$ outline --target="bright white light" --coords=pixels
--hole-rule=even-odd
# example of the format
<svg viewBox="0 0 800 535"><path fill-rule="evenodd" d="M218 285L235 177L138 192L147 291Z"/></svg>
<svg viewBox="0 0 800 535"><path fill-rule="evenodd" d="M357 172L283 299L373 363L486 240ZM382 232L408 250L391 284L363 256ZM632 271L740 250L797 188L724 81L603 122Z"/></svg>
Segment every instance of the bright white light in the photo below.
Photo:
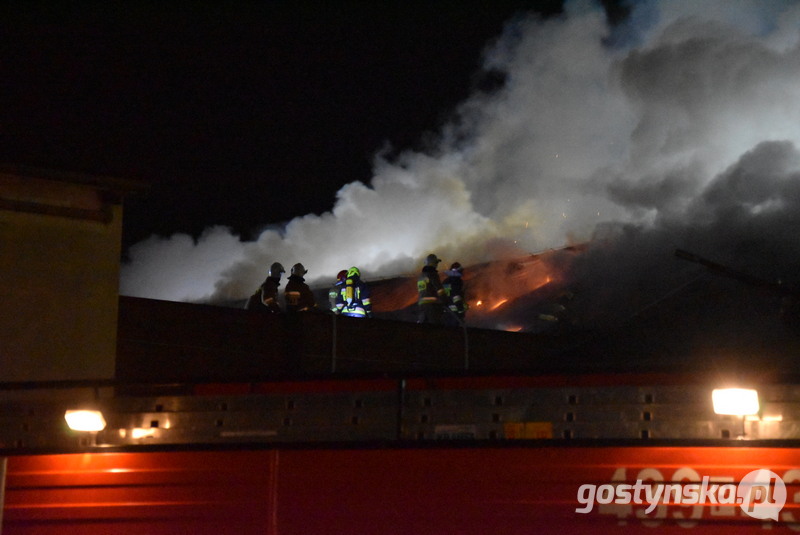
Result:
<svg viewBox="0 0 800 535"><path fill-rule="evenodd" d="M721 415L734 415L738 416L753 415L759 413L759 404L757 391L753 389L730 388L712 390L712 397L714 412Z"/></svg>
<svg viewBox="0 0 800 535"><path fill-rule="evenodd" d="M154 437L156 429L152 428L133 428L131 431L131 439L139 439L149 437Z"/></svg>
<svg viewBox="0 0 800 535"><path fill-rule="evenodd" d="M106 426L106 422L102 414L99 410L67 410L65 413L65 419L70 429L77 431L83 431L94 432L103 430Z"/></svg>

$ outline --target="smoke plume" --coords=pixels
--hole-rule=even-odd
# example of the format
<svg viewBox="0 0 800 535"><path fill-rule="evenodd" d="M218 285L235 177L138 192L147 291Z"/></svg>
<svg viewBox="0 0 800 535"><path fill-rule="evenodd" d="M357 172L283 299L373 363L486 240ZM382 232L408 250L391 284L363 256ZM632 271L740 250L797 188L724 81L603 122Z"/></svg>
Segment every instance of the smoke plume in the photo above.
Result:
<svg viewBox="0 0 800 535"><path fill-rule="evenodd" d="M329 214L300 216L281 228L265 230L255 241L243 241L221 228L212 228L196 241L187 236L154 237L131 248L122 272L121 294L175 300L222 301L245 298L262 281L269 263L302 261L309 269L310 282L329 282L341 268L358 264L369 278L415 272L425 254L434 250L442 258L468 263L491 259L500 238L521 251L533 251L594 239L606 252L587 253L583 275L621 280L623 268L634 272L678 246L769 276L782 276L800 262L800 127L800 4L775 0L637 2L626 21L611 28L601 7L586 1L567 2L563 15L545 20L533 15L508 22L505 32L485 51L484 70L503 75L503 87L490 93L478 93L460 105L433 148L425 152L406 151L391 159L377 155L370 184L355 182L342 187ZM626 262L616 255L614 273L600 267L610 251L629 251Z"/></svg>

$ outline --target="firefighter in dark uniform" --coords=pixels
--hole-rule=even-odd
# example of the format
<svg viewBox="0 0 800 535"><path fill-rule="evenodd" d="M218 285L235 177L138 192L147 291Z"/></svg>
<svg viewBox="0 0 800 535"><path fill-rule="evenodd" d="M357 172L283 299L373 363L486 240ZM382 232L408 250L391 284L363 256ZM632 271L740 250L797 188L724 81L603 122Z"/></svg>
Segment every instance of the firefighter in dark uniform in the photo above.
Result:
<svg viewBox="0 0 800 535"><path fill-rule="evenodd" d="M287 313L290 313L315 310L317 307L313 293L305 282L304 275L308 272L301 263L297 263L292 268L284 293Z"/></svg>
<svg viewBox="0 0 800 535"><path fill-rule="evenodd" d="M429 254L426 258L426 262L417 280L419 314L418 323L427 323L440 324L444 323L445 307L447 303L447 297L441 282L437 267L441 260L434 254Z"/></svg>
<svg viewBox="0 0 800 535"><path fill-rule="evenodd" d="M451 265L450 269L445 272L447 276L443 282L443 286L448 299L448 309L452 312L451 319L454 315L458 320L458 324L463 324L468 306L466 300L463 279L463 267L458 261Z"/></svg>
<svg viewBox="0 0 800 535"><path fill-rule="evenodd" d="M329 298L330 312L337 315L341 312L341 308L338 305L339 296L345 284L347 276L348 270L341 270L337 275L337 279L333 286L329 290L328 296Z"/></svg>
<svg viewBox="0 0 800 535"><path fill-rule="evenodd" d="M278 291L281 275L285 270L280 263L276 262L271 265L266 279L248 300L245 306L246 310L251 310L270 313L281 313L281 308L278 299Z"/></svg>
<svg viewBox="0 0 800 535"><path fill-rule="evenodd" d="M316 302L313 294L303 276L308 272L300 262L292 266L284 293L284 297L286 305L286 335L284 339L286 350L286 368L289 373L302 373L304 358L307 353L304 318L304 312L317 310Z"/></svg>
<svg viewBox="0 0 800 535"><path fill-rule="evenodd" d="M338 297L336 306L340 311L342 316L346 316L360 318L370 318L373 316L369 286L360 278L360 270L354 266L348 270L346 279Z"/></svg>

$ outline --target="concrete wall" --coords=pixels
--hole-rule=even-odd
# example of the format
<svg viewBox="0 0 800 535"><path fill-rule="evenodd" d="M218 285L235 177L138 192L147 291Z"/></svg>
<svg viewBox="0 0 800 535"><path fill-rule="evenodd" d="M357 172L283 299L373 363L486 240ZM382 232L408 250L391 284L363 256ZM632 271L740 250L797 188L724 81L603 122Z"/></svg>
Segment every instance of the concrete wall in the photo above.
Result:
<svg viewBox="0 0 800 535"><path fill-rule="evenodd" d="M118 300L118 290L122 211L121 203L115 202L108 191L91 184L23 177L0 173L0 381L23 381L112 378L114 373Z"/></svg>

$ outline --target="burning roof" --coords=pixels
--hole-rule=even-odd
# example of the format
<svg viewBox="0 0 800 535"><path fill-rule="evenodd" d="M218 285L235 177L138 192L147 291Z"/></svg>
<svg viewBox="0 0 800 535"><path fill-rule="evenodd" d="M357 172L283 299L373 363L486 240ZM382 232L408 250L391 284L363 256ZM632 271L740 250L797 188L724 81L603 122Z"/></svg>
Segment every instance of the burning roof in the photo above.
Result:
<svg viewBox="0 0 800 535"><path fill-rule="evenodd" d="M468 306L467 322L469 326L512 331L538 332L565 318L565 307L559 304L571 299L573 295L566 286L566 281L563 275L568 266L586 246L567 247L519 257L467 266L463 272ZM415 321L417 296L416 285L416 274L407 276L370 281L374 311L379 318Z"/></svg>
<svg viewBox="0 0 800 535"><path fill-rule="evenodd" d="M707 359L720 367L732 360L765 359L793 366L788 356L800 351L800 331L797 327L797 314L780 295L744 281L724 277L675 257L672 250L640 255L650 262L637 261L635 270L630 269L630 259L608 244L596 242L511 259L468 266L464 275L468 304L467 323L470 327L551 335L559 340L557 353L602 361L636 359L645 367L656 362L672 362L678 367L698 359ZM378 318L416 322L416 276L408 276L372 281L374 307ZM590 271L598 266L597 257L617 259L617 269Z"/></svg>

